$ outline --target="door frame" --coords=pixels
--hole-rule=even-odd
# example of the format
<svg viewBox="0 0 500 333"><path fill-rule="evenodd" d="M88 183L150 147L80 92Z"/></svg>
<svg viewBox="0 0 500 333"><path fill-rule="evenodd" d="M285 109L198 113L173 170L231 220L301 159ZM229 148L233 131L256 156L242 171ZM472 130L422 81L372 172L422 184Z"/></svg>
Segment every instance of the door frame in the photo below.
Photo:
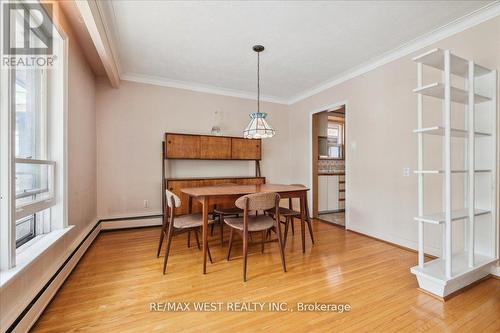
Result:
<svg viewBox="0 0 500 333"><path fill-rule="evenodd" d="M347 144L349 141L350 132L349 125L349 114L348 112L349 104L348 100L340 100L340 101L322 106L323 107L316 108L308 112L309 129L308 130L308 145L309 167L308 165L309 182L311 185L311 189L308 200L311 204L311 213L313 217L318 217L313 215L316 210L317 212L317 201L313 200L315 195L318 191L317 174L313 169L314 162L313 149L313 115L331 109L342 106L345 106L345 122L344 126L345 132L345 143L344 141L345 149L345 184L346 191L345 200L345 228L348 229L349 221L349 214L348 193L350 193L348 190L349 179L348 174L350 154L347 153Z"/></svg>

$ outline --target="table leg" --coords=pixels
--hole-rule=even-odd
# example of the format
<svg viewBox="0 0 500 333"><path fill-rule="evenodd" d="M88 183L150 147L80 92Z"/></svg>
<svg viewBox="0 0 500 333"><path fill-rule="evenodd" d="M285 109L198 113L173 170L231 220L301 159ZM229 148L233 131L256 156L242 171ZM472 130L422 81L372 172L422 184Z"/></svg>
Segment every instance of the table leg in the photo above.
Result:
<svg viewBox="0 0 500 333"><path fill-rule="evenodd" d="M208 197L204 197L203 200L203 226L202 230L203 242L202 246L203 248L203 274L206 274L207 252L208 224L208 209L209 211L208 202Z"/></svg>
<svg viewBox="0 0 500 333"><path fill-rule="evenodd" d="M306 201L305 195L303 192L300 196L300 209L301 229L301 234L302 248L302 252L305 253L305 199Z"/></svg>

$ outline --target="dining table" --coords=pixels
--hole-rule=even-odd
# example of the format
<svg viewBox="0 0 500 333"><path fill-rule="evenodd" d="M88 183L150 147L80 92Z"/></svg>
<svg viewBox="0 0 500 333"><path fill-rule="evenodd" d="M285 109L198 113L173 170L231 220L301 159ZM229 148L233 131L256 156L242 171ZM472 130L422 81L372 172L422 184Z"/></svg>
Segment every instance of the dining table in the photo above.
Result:
<svg viewBox="0 0 500 333"><path fill-rule="evenodd" d="M234 203L236 199L244 195L258 193L267 193L271 192L278 193L281 198L298 198L300 202L301 235L302 245L302 252L305 253L305 239L306 197L308 189L307 187L296 185L272 184L261 184L257 185L224 185L199 187L181 188L181 192L188 196L191 203L192 199L202 204L202 214L203 218L202 235L203 269L203 274L206 274L207 254L207 249L209 210L211 206L222 204Z"/></svg>

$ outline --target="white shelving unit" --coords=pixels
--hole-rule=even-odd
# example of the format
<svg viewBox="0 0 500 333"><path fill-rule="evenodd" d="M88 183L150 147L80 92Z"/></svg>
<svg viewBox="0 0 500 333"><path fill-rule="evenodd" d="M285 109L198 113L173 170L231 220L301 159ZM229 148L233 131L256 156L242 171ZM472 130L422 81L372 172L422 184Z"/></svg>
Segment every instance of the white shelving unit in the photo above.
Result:
<svg viewBox="0 0 500 333"><path fill-rule="evenodd" d="M496 71L485 68L453 54L448 50L434 49L412 59L417 63L417 88L413 90L417 95L418 128L414 130L418 137L418 168L415 172L418 177L418 216L414 218L418 225L418 265L411 268L411 272L416 275L419 287L442 298L488 275L490 271L490 266L497 261L497 246L498 239L496 202L497 124L496 115L497 75ZM424 169L424 135L441 136L443 147L442 168L436 169ZM443 201L441 212L427 213L424 205L426 192L436 188L424 188L425 177L442 177ZM432 228L443 228L442 253L439 258L425 262L424 257L424 229L427 224ZM442 100L442 114L443 124L424 128L424 95ZM451 103L457 103L465 106L464 129L452 127L452 118L455 114L456 106ZM424 69L429 67L442 71L442 81L423 85ZM463 168L452 169L452 161L456 162L456 156L452 156L452 143L456 144L459 140L463 140L457 147L463 147ZM451 85L457 75L464 83L465 89ZM463 196L463 206L456 210L456 203L456 196ZM455 181L463 181L463 186L455 188Z"/></svg>

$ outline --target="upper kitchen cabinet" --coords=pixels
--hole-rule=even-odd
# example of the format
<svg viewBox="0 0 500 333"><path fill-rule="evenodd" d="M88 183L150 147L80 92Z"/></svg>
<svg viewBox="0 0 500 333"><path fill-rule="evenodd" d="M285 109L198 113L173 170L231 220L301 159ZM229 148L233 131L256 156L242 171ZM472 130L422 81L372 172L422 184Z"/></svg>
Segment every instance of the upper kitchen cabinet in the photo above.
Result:
<svg viewBox="0 0 500 333"><path fill-rule="evenodd" d="M261 160L261 139L252 139L232 138L232 147L231 151L232 159L247 160Z"/></svg>

